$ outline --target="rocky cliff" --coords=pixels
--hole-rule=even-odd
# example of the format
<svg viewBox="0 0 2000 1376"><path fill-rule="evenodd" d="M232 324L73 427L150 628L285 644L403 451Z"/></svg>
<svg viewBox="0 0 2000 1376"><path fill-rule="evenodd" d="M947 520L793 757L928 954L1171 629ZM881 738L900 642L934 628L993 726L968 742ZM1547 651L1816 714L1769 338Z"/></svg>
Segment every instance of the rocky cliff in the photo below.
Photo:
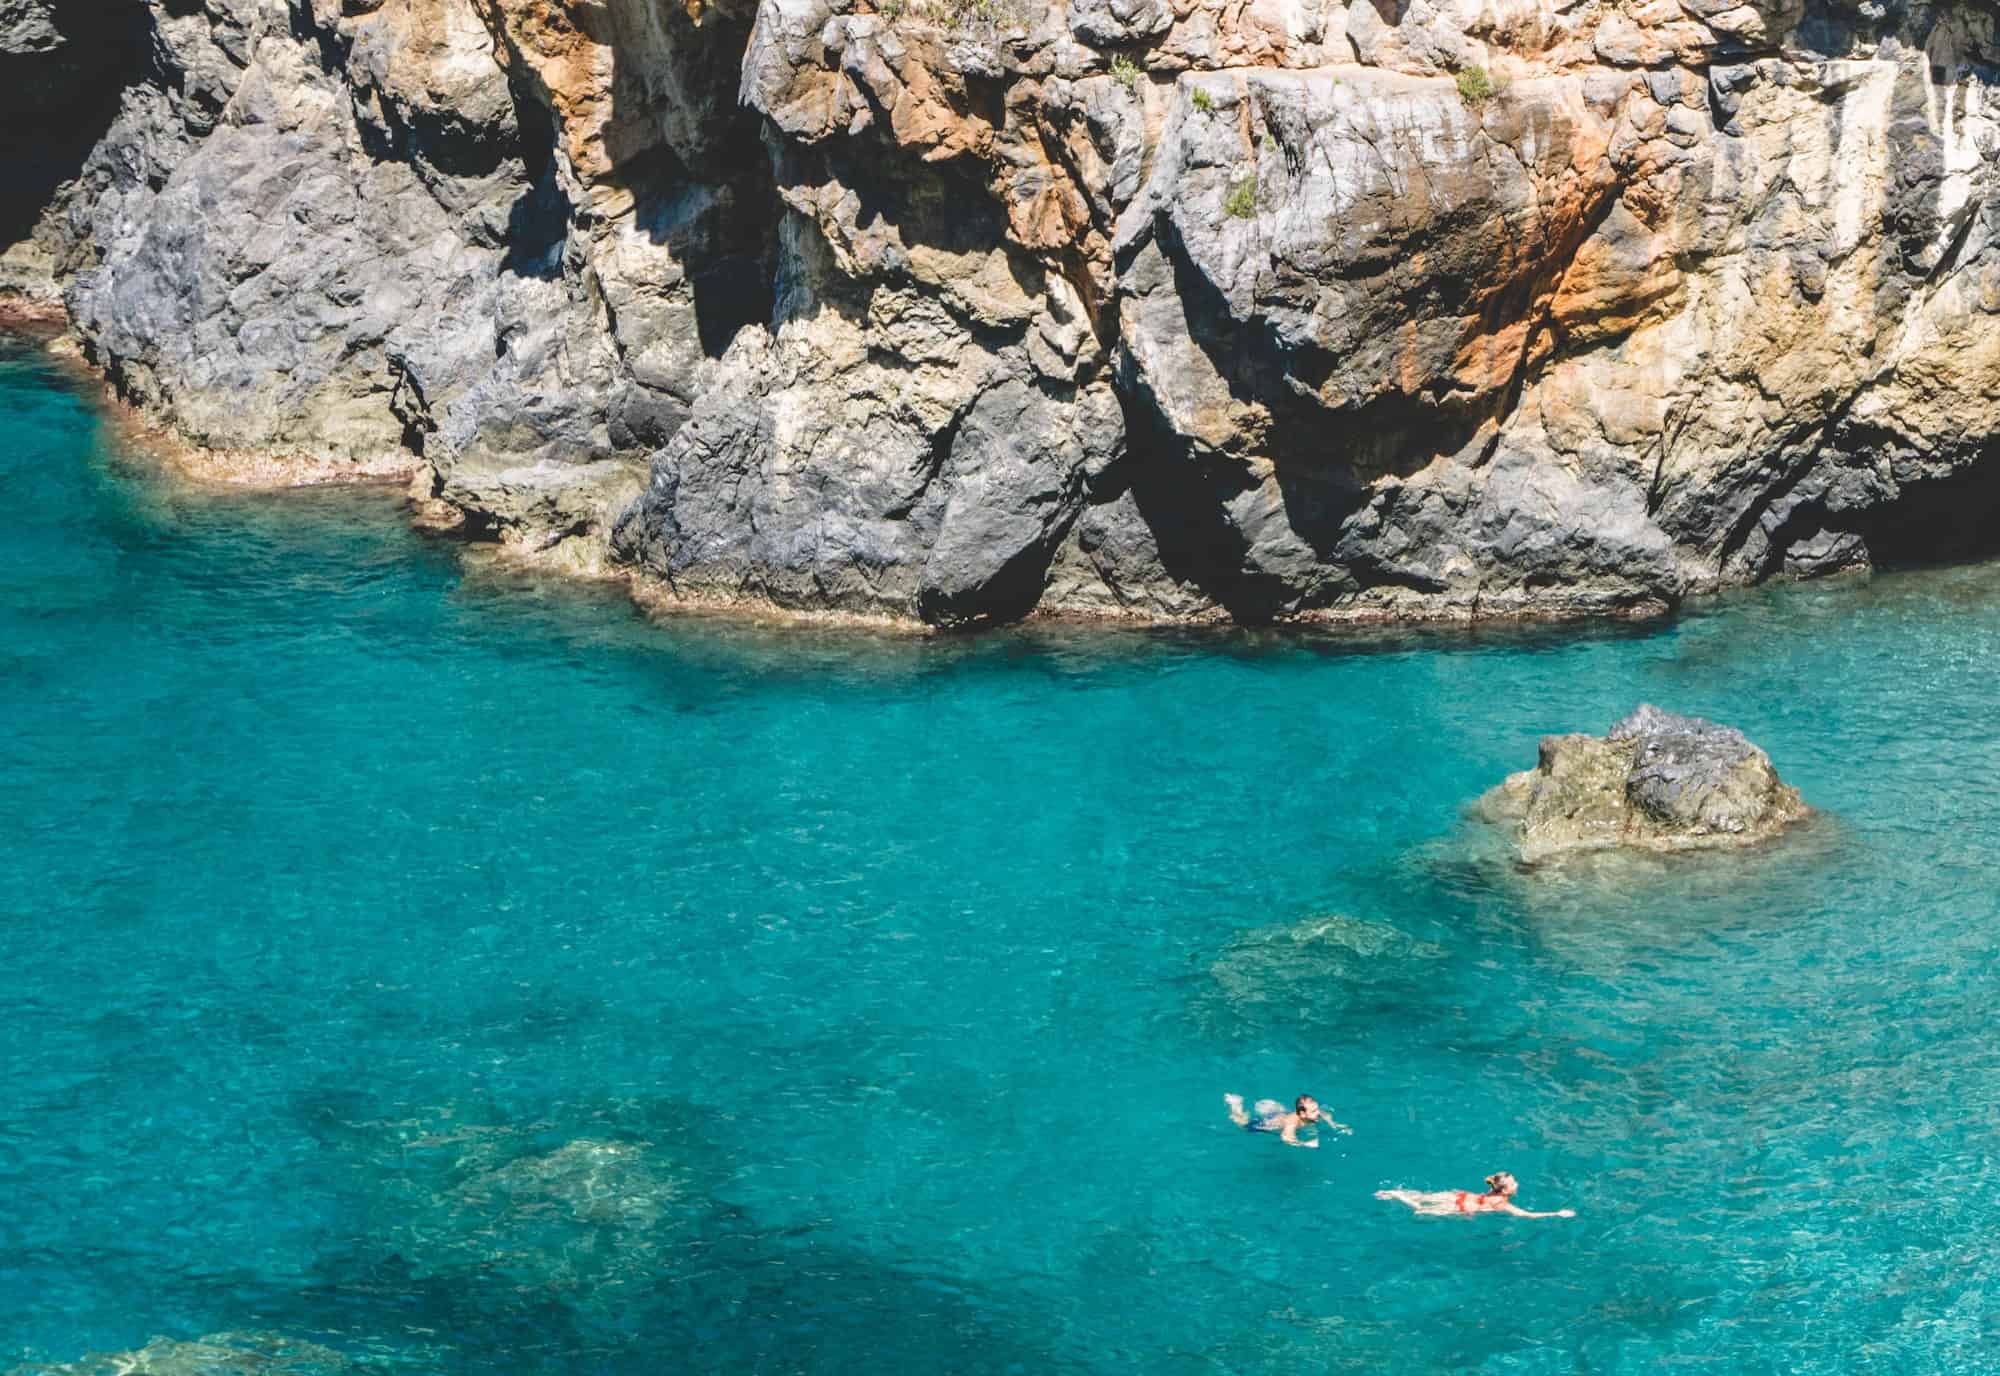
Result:
<svg viewBox="0 0 2000 1376"><path fill-rule="evenodd" d="M1049 611L1245 619L1643 612L1728 583L1983 550L2000 492L2000 255L1993 208L2000 39L1985 5L1864 0L545 0L0 0L15 244L0 261L17 292L60 292L83 351L125 393L198 445L370 469L416 466L423 496L476 535L577 566L634 565L680 598L894 614L950 626Z"/></svg>

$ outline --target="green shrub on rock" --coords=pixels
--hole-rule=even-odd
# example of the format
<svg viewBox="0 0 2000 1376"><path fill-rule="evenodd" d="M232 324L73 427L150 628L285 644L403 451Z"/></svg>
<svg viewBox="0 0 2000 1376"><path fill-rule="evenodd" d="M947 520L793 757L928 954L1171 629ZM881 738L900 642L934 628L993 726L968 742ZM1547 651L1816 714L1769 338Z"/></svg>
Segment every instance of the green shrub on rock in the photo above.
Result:
<svg viewBox="0 0 2000 1376"><path fill-rule="evenodd" d="M1254 178L1246 178L1234 187L1222 204L1224 212L1234 218L1247 219L1256 215L1256 183Z"/></svg>
<svg viewBox="0 0 2000 1376"><path fill-rule="evenodd" d="M1205 113L1211 112L1214 107L1213 98L1205 88L1197 86L1193 88L1190 98L1192 104L1196 110Z"/></svg>
<svg viewBox="0 0 2000 1376"><path fill-rule="evenodd" d="M1456 75L1456 83L1459 94L1467 105L1476 108L1482 105L1496 93L1496 87L1484 66L1474 65L1463 69Z"/></svg>

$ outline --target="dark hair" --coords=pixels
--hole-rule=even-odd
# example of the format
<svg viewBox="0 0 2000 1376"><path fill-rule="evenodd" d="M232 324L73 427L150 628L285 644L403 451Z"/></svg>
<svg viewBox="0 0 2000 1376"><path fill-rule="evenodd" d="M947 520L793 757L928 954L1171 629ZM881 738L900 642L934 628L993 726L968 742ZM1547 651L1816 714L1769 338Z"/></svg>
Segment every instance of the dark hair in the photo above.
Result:
<svg viewBox="0 0 2000 1376"><path fill-rule="evenodd" d="M1300 1094L1295 1101L1294 1108L1294 1112L1302 1112L1306 1104L1311 1103L1317 1106L1317 1101L1312 1095L1306 1094Z"/></svg>

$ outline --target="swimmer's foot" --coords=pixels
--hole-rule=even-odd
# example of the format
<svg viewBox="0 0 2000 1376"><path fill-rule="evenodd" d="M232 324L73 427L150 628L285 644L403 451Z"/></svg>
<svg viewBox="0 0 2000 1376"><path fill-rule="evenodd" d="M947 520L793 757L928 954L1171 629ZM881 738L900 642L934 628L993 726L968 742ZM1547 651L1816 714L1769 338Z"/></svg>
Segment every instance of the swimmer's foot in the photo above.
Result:
<svg viewBox="0 0 2000 1376"><path fill-rule="evenodd" d="M1240 1094L1226 1093L1223 1097L1231 1120L1239 1126L1247 1125L1249 1121L1249 1116L1243 1108L1243 1099Z"/></svg>

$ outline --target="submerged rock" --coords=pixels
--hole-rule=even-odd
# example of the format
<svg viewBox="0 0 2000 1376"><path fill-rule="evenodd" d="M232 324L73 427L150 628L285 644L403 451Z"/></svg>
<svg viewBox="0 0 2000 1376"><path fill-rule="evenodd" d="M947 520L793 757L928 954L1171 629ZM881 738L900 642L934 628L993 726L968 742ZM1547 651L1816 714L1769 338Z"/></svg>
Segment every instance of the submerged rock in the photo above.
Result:
<svg viewBox="0 0 2000 1376"><path fill-rule="evenodd" d="M543 1155L521 1158L475 1177L459 1187L455 1195L467 1207L513 1215L551 1218L567 1223L639 1230L655 1225L683 1192L683 1183L648 1159L647 1147L635 1143L578 1139Z"/></svg>
<svg viewBox="0 0 2000 1376"><path fill-rule="evenodd" d="M1602 738L1579 734L1543 737L1537 768L1512 775L1481 799L1481 809L1492 819L1516 828L1515 843L1521 860L1532 863L1566 852L1625 846L1659 850L1748 845L1771 838L1810 813L1797 790L1781 781L1767 755L1736 729L1643 704Z"/></svg>
<svg viewBox="0 0 2000 1376"><path fill-rule="evenodd" d="M139 1348L117 1353L91 1354L70 1362L52 1363L33 1362L13 1368L7 1376L325 1376L348 1369L352 1364L339 1352L317 1344L274 1333L221 1333L194 1340L156 1338Z"/></svg>
<svg viewBox="0 0 2000 1376"><path fill-rule="evenodd" d="M1389 925L1329 913L1292 923L1269 925L1240 933L1219 954L1209 971L1220 1005L1212 1009L1232 1024L1277 1014L1290 1018L1338 1017L1348 1001L1342 995L1388 983L1401 984L1409 979L1413 967L1444 958L1447 950L1434 943L1418 940Z"/></svg>
<svg viewBox="0 0 2000 1376"><path fill-rule="evenodd" d="M546 1151L525 1150L528 1135L505 1130L464 1129L434 1140L435 1159L426 1161L422 1140L405 1158L408 1170L385 1177L371 1173L370 1184L378 1209L364 1231L385 1253L398 1256L415 1278L496 1277L536 1293L563 1292L609 1302L621 1287L657 1273L663 1252L681 1238L682 1210L689 1201L690 1187L686 1174L651 1143L578 1138Z"/></svg>

